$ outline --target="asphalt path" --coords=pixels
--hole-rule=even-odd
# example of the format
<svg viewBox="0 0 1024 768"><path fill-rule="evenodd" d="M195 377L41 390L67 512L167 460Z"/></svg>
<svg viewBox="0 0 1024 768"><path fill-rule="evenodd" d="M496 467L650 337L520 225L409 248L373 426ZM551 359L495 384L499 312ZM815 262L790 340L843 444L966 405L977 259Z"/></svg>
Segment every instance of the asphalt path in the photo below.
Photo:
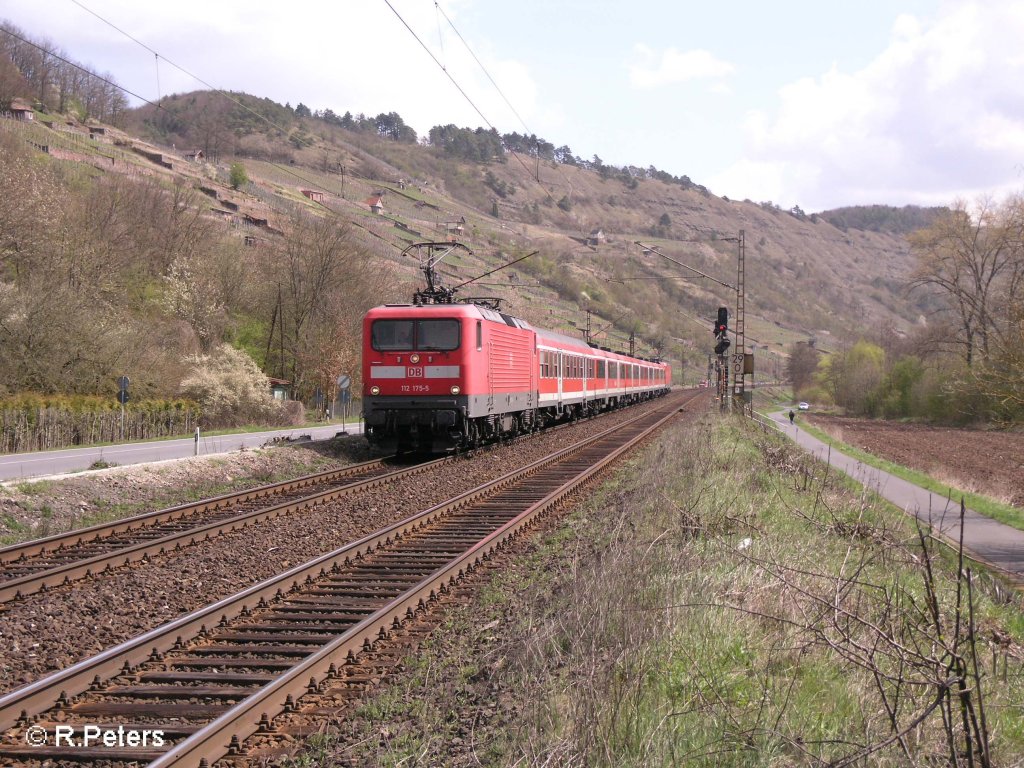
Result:
<svg viewBox="0 0 1024 768"><path fill-rule="evenodd" d="M785 411L767 415L783 433L817 458L835 467L888 500L905 511L932 526L933 530L955 545L960 539L960 500L937 494L842 453L834 447L814 437L797 425L791 425ZM1024 532L994 520L968 508L964 515L963 536L964 549L976 559L1004 570L1020 584L1024 584Z"/></svg>
<svg viewBox="0 0 1024 768"><path fill-rule="evenodd" d="M66 474L88 469L97 462L106 462L112 465L126 465L180 459L196 455L203 456L261 447L275 440L297 440L307 437L313 441L331 438L344 429L340 423L321 427L299 428L252 433L239 433L205 437L201 433L198 442L194 438L119 444L103 446L5 455L0 456L0 481L6 481ZM359 434L362 430L360 422L356 421L345 425L344 430L349 434Z"/></svg>

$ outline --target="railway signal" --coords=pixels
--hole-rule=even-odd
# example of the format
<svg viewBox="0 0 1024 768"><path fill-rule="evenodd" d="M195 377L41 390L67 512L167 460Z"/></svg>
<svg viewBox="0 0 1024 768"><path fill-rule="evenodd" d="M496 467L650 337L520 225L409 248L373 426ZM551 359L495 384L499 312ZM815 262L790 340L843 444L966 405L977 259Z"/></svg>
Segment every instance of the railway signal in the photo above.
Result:
<svg viewBox="0 0 1024 768"><path fill-rule="evenodd" d="M720 335L726 333L728 329L728 307L718 307L718 313L714 331L716 335Z"/></svg>
<svg viewBox="0 0 1024 768"><path fill-rule="evenodd" d="M718 310L717 320L714 326L714 332L717 342L714 350L716 355L721 355L725 354L731 344L728 338L728 307L719 307Z"/></svg>

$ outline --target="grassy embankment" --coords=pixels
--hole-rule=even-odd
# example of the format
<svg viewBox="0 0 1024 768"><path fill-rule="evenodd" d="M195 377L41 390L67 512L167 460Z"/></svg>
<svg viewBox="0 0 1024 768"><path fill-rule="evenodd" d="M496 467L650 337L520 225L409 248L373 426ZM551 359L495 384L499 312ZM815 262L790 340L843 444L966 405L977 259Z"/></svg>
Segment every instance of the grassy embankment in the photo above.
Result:
<svg viewBox="0 0 1024 768"><path fill-rule="evenodd" d="M1020 598L980 570L958 582L956 556L933 542L922 544L910 519L849 481L809 461L778 436L761 434L748 422L712 419L699 426L681 427L632 460L572 511L563 524L534 544L515 568L497 574L472 608L454 609L424 648L407 661L407 674L381 690L346 722L342 737L319 739L294 765L543 765L634 766L797 764L865 760L873 764L946 763L966 749L964 722L977 751L977 731L990 743L995 764L1010 764L1024 756L1024 686L1020 686L1024 620Z"/></svg>

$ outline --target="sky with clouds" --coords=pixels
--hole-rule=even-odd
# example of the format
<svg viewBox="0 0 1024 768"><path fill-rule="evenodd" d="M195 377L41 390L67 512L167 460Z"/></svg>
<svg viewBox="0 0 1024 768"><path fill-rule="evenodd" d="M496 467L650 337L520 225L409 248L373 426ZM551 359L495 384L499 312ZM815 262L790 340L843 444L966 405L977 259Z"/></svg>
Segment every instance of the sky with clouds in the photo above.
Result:
<svg viewBox="0 0 1024 768"><path fill-rule="evenodd" d="M844 204L940 205L985 194L1004 195L1024 189L1024 7L1022 0L795 0L700 3L645 0L519 0L515 3L456 0L314 0L304 3L228 0L158 3L135 0L0 0L0 16L36 38L45 38L146 99L205 87L173 64L215 86L334 112L397 112L422 135L439 122L533 132L590 160L658 168L705 185L717 194L815 211Z"/></svg>

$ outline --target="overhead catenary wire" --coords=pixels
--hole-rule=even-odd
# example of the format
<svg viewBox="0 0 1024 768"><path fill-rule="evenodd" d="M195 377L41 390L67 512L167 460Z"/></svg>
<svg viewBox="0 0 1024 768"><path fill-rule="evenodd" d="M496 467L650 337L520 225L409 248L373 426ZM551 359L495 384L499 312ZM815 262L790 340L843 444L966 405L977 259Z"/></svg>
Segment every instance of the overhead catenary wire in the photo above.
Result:
<svg viewBox="0 0 1024 768"><path fill-rule="evenodd" d="M288 129L274 122L237 99L227 92L213 85L171 60L99 14L89 8L78 0L70 0L77 6L149 52L159 59L161 58L169 64L268 125L286 135L290 133ZM313 179L308 178L287 167L268 160L267 164L319 190L333 194L333 190L329 189ZM159 103L155 103L113 82L100 78L109 84L159 109L166 111ZM327 210L337 215L335 211L325 206ZM71 62L66 62L81 69Z"/></svg>
<svg viewBox="0 0 1024 768"><path fill-rule="evenodd" d="M31 46L76 69L142 101L158 109L162 109L158 103L155 103L144 97L76 63L65 58L54 52L13 32L8 29L0 27L0 31L26 44Z"/></svg>
<svg viewBox="0 0 1024 768"><path fill-rule="evenodd" d="M441 70L467 102L490 129L498 133L497 129L485 115L454 77L406 21L389 0L383 1L407 30ZM512 154L533 180L533 175L517 153ZM555 200L550 192L537 180L537 183L549 200Z"/></svg>
<svg viewBox="0 0 1024 768"><path fill-rule="evenodd" d="M176 69L185 74L269 126L285 135L290 131L262 114L252 109L229 93L213 85L194 73L171 60L115 24L86 6L79 0L71 0L74 4L155 56L161 58ZM309 187L333 194L334 190L329 189L318 182L301 174L286 166L267 160L268 165L297 179ZM125 92L158 109L166 111L159 103L155 103L115 83L105 80L108 84ZM377 239L384 240L380 235L356 222L345 219L351 224L363 230ZM324 209L336 217L341 217L339 212L324 204ZM350 171L350 174L364 179L360 174ZM486 118L477 110L486 123ZM430 53L429 49L423 47Z"/></svg>
<svg viewBox="0 0 1024 768"><path fill-rule="evenodd" d="M277 124L264 115L252 109L229 93L215 86L166 57L86 6L79 0L72 0L73 3L143 48L203 85L273 128L286 134L290 131L284 127ZM497 130L437 58L416 34L389 1L385 0L387 5L424 49L438 65L481 118L493 130ZM311 187L327 192L334 193L315 180L306 177L285 166L269 161L264 161L273 167L304 182ZM108 83L154 106L160 106L114 83ZM515 152L513 154L529 175L529 170ZM550 193L541 185L542 189L549 199L553 199Z"/></svg>
<svg viewBox="0 0 1024 768"><path fill-rule="evenodd" d="M0 28L5 33L24 43L33 47L100 81L133 97L159 111L168 112L163 106L119 84L59 55L52 51L5 28ZM233 103L282 133L287 134L288 130L234 98L227 92L214 86L165 57L163 59L180 71L206 86L210 90ZM316 181L280 164L267 160L267 164L302 182L308 187L332 194L335 192ZM159 58L158 52L76 0L71 0L78 6L149 52ZM327 205L323 205L324 209L337 218L392 246L379 234L355 221L342 218L340 213ZM354 172L350 174L363 178Z"/></svg>
<svg viewBox="0 0 1024 768"><path fill-rule="evenodd" d="M71 2L103 22L142 47L154 55L155 63L157 90L157 95L158 103L161 98L161 91L159 71L159 61L160 57L157 52L124 30L121 29L86 6L77 0L71 0Z"/></svg>
<svg viewBox="0 0 1024 768"><path fill-rule="evenodd" d="M476 54L437 1L435 0L435 8L446 21L490 82L512 112L527 131L533 133L526 124L525 121L509 100L485 67Z"/></svg>
<svg viewBox="0 0 1024 768"><path fill-rule="evenodd" d="M162 89L160 81L159 62L161 58L172 66L275 130L288 133L288 129L249 107L243 102L177 63L78 0L71 0L75 5L153 55L155 63L158 101L153 101L121 85L60 56L39 45L5 29L8 34L25 43L46 52L69 65L119 90L160 111L167 111L160 103ZM385 0L387 5L451 81L488 127L497 130L466 92L410 27L389 1ZM438 6L440 12L484 72L486 76L527 131L532 132L463 37L442 9ZM268 160L268 165L302 182L311 188L334 193L316 180L303 175L290 168ZM512 152L516 159L533 181L533 175L518 153ZM553 199L550 192L537 180L538 185L549 199ZM337 217L340 213L325 205L325 210Z"/></svg>
<svg viewBox="0 0 1024 768"><path fill-rule="evenodd" d="M536 132L530 129L526 122L507 97L485 66L445 12L437 0L435 0L435 8L440 13L498 93L523 127L526 132L536 137ZM568 186L570 197L573 191L573 186L567 175L561 169L556 166L557 171ZM540 159L539 140L536 148L538 163ZM540 184L538 167L538 177L536 181Z"/></svg>

